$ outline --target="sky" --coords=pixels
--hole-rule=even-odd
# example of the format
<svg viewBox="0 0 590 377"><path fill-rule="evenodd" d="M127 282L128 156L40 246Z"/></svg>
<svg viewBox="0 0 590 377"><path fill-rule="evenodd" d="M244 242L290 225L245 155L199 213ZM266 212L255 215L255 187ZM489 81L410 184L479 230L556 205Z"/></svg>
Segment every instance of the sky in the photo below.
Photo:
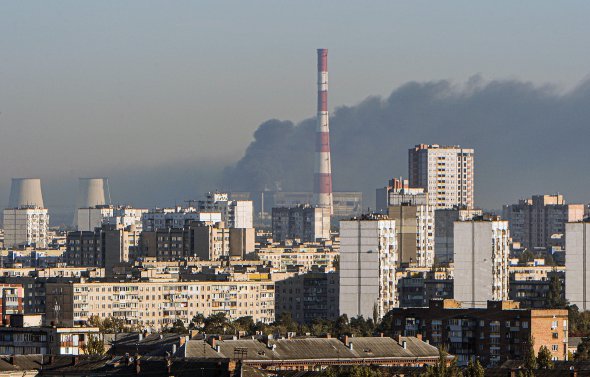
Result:
<svg viewBox="0 0 590 377"><path fill-rule="evenodd" d="M481 2L465 1L247 1L58 1L2 2L0 20L0 204L7 204L11 177L42 177L47 207L68 208L76 203L77 177L110 176L113 199L142 206L165 205L198 196L202 191L215 189L224 168L241 160L259 125L271 118L300 122L315 113L315 48L329 48L330 109L356 105L369 96L386 96L409 81L447 80L460 84L477 74L487 80L517 80L541 86L547 84L564 93L588 78L590 51L587 47L589 1L558 2L538 0ZM480 197L482 206L499 206L498 199L486 200L485 189ZM408 151L402 150L399 158L405 158Z"/></svg>

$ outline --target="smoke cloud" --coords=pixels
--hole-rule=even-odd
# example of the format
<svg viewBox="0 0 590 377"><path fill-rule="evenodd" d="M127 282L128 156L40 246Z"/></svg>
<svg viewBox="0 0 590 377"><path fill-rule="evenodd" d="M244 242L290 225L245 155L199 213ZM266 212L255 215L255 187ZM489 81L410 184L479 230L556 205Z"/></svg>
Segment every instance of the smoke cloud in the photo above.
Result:
<svg viewBox="0 0 590 377"><path fill-rule="evenodd" d="M391 176L407 176L407 157L409 148L420 143L452 145L475 148L476 190L475 194L476 204L484 208L494 208L532 194L562 192L569 201L587 202L590 177L587 173L590 160L590 81L584 81L572 90L561 92L552 85L537 85L516 80L502 80L486 81L477 75L460 86L447 81L410 82L393 91L388 98L370 97L357 105L338 107L330 118L333 181L334 191L363 191L366 205L374 206L374 189L383 186ZM242 159L224 171L223 178L224 186L234 191L282 190L286 191L313 190L313 173L315 120L311 118L298 124L288 121L270 120L260 125Z"/></svg>

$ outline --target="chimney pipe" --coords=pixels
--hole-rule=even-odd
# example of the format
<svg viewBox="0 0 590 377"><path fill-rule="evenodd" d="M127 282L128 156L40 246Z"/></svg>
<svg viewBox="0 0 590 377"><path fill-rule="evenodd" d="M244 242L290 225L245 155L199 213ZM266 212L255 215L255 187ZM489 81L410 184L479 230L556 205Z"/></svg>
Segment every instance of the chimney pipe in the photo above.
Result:
<svg viewBox="0 0 590 377"><path fill-rule="evenodd" d="M318 65L318 92L317 115L315 160L314 183L314 204L323 208L329 208L330 214L333 215L333 201L332 188L331 165L328 104L327 100L328 96L328 84L327 49L317 49Z"/></svg>

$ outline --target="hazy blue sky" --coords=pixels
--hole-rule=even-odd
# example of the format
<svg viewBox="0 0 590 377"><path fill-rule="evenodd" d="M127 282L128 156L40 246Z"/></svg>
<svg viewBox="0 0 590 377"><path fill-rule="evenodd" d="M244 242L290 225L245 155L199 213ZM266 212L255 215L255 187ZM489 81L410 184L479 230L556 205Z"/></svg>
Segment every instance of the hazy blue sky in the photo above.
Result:
<svg viewBox="0 0 590 377"><path fill-rule="evenodd" d="M590 58L588 46L590 1L491 1L487 3L472 1L100 1L3 1L0 16L0 203L7 202L11 176L41 176L47 183L71 181L71 193L75 192L77 176L112 175L114 170L124 177L126 170L163 168L175 162L203 165L213 162L220 167L240 159L258 125L269 118L300 120L312 116L315 110L315 48L329 47L330 85L330 107L356 104L369 95L386 95L405 82L449 79L460 84L478 72L486 79L511 78L539 83L551 83L566 89L587 77ZM50 199L61 206L69 202L69 196L46 187Z"/></svg>

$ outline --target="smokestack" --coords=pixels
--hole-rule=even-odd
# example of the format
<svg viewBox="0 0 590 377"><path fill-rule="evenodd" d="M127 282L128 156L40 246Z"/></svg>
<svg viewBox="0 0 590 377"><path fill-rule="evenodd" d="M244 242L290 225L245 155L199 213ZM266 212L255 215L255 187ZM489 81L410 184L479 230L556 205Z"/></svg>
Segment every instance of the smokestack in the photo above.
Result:
<svg viewBox="0 0 590 377"><path fill-rule="evenodd" d="M12 181L9 203L9 208L29 207L44 208L41 186L41 180L37 178L13 178Z"/></svg>
<svg viewBox="0 0 590 377"><path fill-rule="evenodd" d="M316 145L314 179L314 204L319 207L330 208L330 214L333 214L332 181L331 172L331 162L329 132L329 121L327 97L328 93L328 86L327 49L318 49L318 93L317 114Z"/></svg>
<svg viewBox="0 0 590 377"><path fill-rule="evenodd" d="M107 178L79 178L79 190L78 203L77 208L92 208L98 205L106 205L105 194L105 185L108 181Z"/></svg>

